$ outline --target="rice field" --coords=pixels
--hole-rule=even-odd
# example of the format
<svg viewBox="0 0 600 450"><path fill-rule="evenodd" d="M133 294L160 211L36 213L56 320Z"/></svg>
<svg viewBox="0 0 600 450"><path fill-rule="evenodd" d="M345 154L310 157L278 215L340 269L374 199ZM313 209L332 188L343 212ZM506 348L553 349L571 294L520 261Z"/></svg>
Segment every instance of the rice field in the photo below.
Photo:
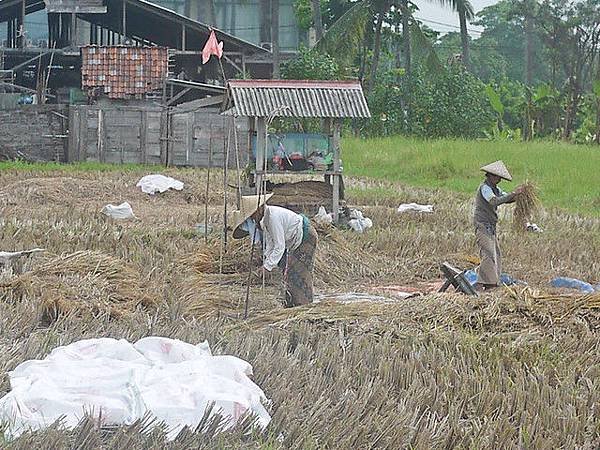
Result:
<svg viewBox="0 0 600 450"><path fill-rule="evenodd" d="M600 149L596 146L575 145L557 141L542 141L522 142L448 139L428 140L397 136L377 139L345 139L342 156L346 172L353 175L441 190L448 195L463 194L472 195L481 181L480 167L501 158L513 176L513 183L502 182L501 187L507 192L528 179L539 188L539 197L547 208L553 207L572 212L600 217L600 178L596 170L600 165Z"/></svg>
<svg viewBox="0 0 600 450"><path fill-rule="evenodd" d="M271 424L262 434L243 424L231 432L219 433L217 423L207 422L167 443L162 429L149 430L152 419L114 430L98 429L93 420L85 420L73 432L54 427L0 444L1 449L62 448L160 449L215 448L279 449L436 448L599 448L600 440L600 297L553 289L548 282L555 276L569 276L600 284L600 218L543 206L532 219L544 229L543 233L517 233L512 227L512 208L504 208L499 229L506 273L529 283L473 298L450 292L434 293L440 281L439 263L445 260L464 269L477 263L471 219L471 199L466 193L449 197L434 188L414 188L397 181L359 177L346 179L348 202L373 220L375 226L364 236L346 230L322 229L314 276L319 303L289 310L281 308L277 275L264 280L251 273L249 319L242 320L250 255L248 242L231 242L223 249L217 232L208 235L208 243L195 224L207 222L217 231L222 227L222 180L213 173L207 218L204 214L206 172L201 170L169 169L165 173L185 182L185 190L149 197L134 186L149 169L131 166L123 170L77 170L72 167L13 167L0 171L0 250L8 251L39 247L47 251L26 261L23 274L0 276L0 396L9 391L8 372L25 360L45 357L54 347L89 337L125 338L131 341L154 334L196 343L208 339L215 353L232 354L253 364L254 379L270 399ZM104 204L129 201L138 219L119 223L98 213ZM397 214L398 204L410 201L435 204L434 214ZM397 293L410 291L421 293L408 299Z"/></svg>

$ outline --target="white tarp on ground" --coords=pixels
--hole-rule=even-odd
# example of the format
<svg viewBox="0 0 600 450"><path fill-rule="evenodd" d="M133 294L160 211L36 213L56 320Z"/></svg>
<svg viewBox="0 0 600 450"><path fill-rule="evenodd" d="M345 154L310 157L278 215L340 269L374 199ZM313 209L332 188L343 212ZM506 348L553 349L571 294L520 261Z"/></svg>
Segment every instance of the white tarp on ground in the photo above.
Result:
<svg viewBox="0 0 600 450"><path fill-rule="evenodd" d="M422 205L415 203L410 203L406 204L402 204L398 207L398 211L399 213L403 213L409 211L429 213L433 213L433 205Z"/></svg>
<svg viewBox="0 0 600 450"><path fill-rule="evenodd" d="M131 205L127 201L117 206L111 204L105 205L100 212L112 218L117 219L128 219L135 218Z"/></svg>
<svg viewBox="0 0 600 450"><path fill-rule="evenodd" d="M136 186L141 188L142 192L149 194L162 193L170 189L178 190L178 191L182 190L184 186L183 182L176 180L176 179L159 174L153 174L151 175L146 175L139 180Z"/></svg>
<svg viewBox="0 0 600 450"><path fill-rule="evenodd" d="M124 339L118 340L107 338L82 340L53 350L44 360L30 360L19 365L10 374L11 391L0 400L0 422L8 424L5 435L8 439L17 437L25 431L43 429L64 416L63 425L69 428L75 427L86 413L98 418L105 425L131 424L149 413L167 425L170 439L174 439L184 426L195 427L200 421L208 406L214 402L214 411L228 417L231 427L247 411L256 414L260 427L266 427L271 419L262 402L267 400L263 392L248 376L253 372L249 363L233 356L213 356L207 342L194 345L177 340L159 337L146 337L132 345Z"/></svg>

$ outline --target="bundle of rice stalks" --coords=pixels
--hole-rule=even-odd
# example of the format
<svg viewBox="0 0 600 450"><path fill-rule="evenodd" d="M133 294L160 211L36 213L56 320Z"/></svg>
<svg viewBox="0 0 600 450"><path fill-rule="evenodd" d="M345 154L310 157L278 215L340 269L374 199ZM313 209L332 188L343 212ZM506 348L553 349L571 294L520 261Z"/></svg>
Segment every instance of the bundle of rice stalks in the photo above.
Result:
<svg viewBox="0 0 600 450"><path fill-rule="evenodd" d="M363 249L360 244L360 237L348 236L333 227L318 228L319 236L315 260L314 274L315 282L325 284L329 286L343 286L361 279L377 279L382 265L372 253ZM250 242L248 238L238 240L229 240L226 251L222 252L221 243L218 239L202 245L199 251L185 260L186 264L194 268L197 273L205 279L208 274L229 275L222 278L224 284L231 283L233 277L236 283L246 284L249 268L259 270L261 263L261 249L258 244L255 248L254 260L250 263Z"/></svg>
<svg viewBox="0 0 600 450"><path fill-rule="evenodd" d="M92 316L106 314L114 318L124 317L134 312L139 305L149 306L153 303L145 292L145 286L138 272L121 260L98 252L82 251L58 257L49 260L31 271L12 279L0 286L0 299L17 301L32 300L40 303L43 322L51 322L61 315Z"/></svg>
<svg viewBox="0 0 600 450"><path fill-rule="evenodd" d="M539 207L539 199L537 193L537 189L534 184L527 181L522 185L523 189L520 195L517 195L516 200L516 204L513 215L513 226L515 230L523 232L526 230L526 224L531 221L532 217Z"/></svg>
<svg viewBox="0 0 600 450"><path fill-rule="evenodd" d="M225 249L220 240L214 240L202 245L197 252L184 260L184 263L194 268L198 274L224 274L228 275L248 273L250 266L250 246L249 239L243 239L235 240L230 238ZM260 245L256 244L254 252L254 260L252 267L260 267Z"/></svg>

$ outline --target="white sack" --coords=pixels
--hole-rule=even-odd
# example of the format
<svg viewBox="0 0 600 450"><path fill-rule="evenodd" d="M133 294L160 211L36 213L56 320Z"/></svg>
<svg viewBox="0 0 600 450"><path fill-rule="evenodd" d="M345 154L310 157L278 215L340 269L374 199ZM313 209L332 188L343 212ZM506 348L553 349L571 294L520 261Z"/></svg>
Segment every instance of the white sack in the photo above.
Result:
<svg viewBox="0 0 600 450"><path fill-rule="evenodd" d="M127 201L117 206L111 204L105 205L100 212L106 215L115 219L126 219L135 218L131 205Z"/></svg>
<svg viewBox="0 0 600 450"><path fill-rule="evenodd" d="M176 180L176 179L159 174L153 174L151 175L147 175L139 180L136 186L141 188L142 192L149 194L162 193L170 189L181 191L184 186L183 182Z"/></svg>
<svg viewBox="0 0 600 450"><path fill-rule="evenodd" d="M412 211L426 213L433 213L433 205L422 205L415 203L409 203L407 204L402 204L398 207L398 211L399 213L403 213L408 211Z"/></svg>
<svg viewBox="0 0 600 450"><path fill-rule="evenodd" d="M349 227L358 233L362 233L373 226L373 221L369 218L365 218L360 210L353 209L350 213L350 218L351 218L348 222Z"/></svg>
<svg viewBox="0 0 600 450"><path fill-rule="evenodd" d="M317 214L316 214L314 218L316 222L320 225L328 225L332 224L333 220L333 218L332 214L326 212L326 209L322 206L320 206Z"/></svg>
<svg viewBox="0 0 600 450"><path fill-rule="evenodd" d="M6 439L16 438L25 431L44 429L64 415L63 427L74 428L86 413L102 421L102 425L128 425L150 413L168 426L168 439L174 439L184 426L196 427L210 403L214 403L216 411L229 418L229 426L233 426L247 410L257 415L259 425L264 429L272 419L261 402L267 401L263 391L247 377L252 374L252 366L247 362L232 356L213 356L207 342L194 345L177 340L159 337L148 337L140 340L133 345L126 341L106 338L82 340L53 350L44 360L31 360L23 363L10 373L11 391L0 400L0 422L8 424L5 434Z"/></svg>

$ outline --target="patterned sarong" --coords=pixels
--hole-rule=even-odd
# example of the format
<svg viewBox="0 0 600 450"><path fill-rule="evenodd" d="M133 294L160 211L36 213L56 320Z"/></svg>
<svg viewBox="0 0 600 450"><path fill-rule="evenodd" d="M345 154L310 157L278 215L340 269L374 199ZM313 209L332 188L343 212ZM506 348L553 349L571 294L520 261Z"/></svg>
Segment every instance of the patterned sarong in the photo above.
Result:
<svg viewBox="0 0 600 450"><path fill-rule="evenodd" d="M315 252L318 240L317 232L311 224L308 219L304 217L303 237L302 242L298 248L292 251L286 251L281 260L279 265L283 272L283 278L284 300L286 307L292 307L312 303L313 299L313 272Z"/></svg>
<svg viewBox="0 0 600 450"><path fill-rule="evenodd" d="M477 270L478 278L478 283L488 285L498 286L500 282L501 266L501 254L496 233L495 227L481 223L476 223L476 242L480 252L481 262Z"/></svg>

